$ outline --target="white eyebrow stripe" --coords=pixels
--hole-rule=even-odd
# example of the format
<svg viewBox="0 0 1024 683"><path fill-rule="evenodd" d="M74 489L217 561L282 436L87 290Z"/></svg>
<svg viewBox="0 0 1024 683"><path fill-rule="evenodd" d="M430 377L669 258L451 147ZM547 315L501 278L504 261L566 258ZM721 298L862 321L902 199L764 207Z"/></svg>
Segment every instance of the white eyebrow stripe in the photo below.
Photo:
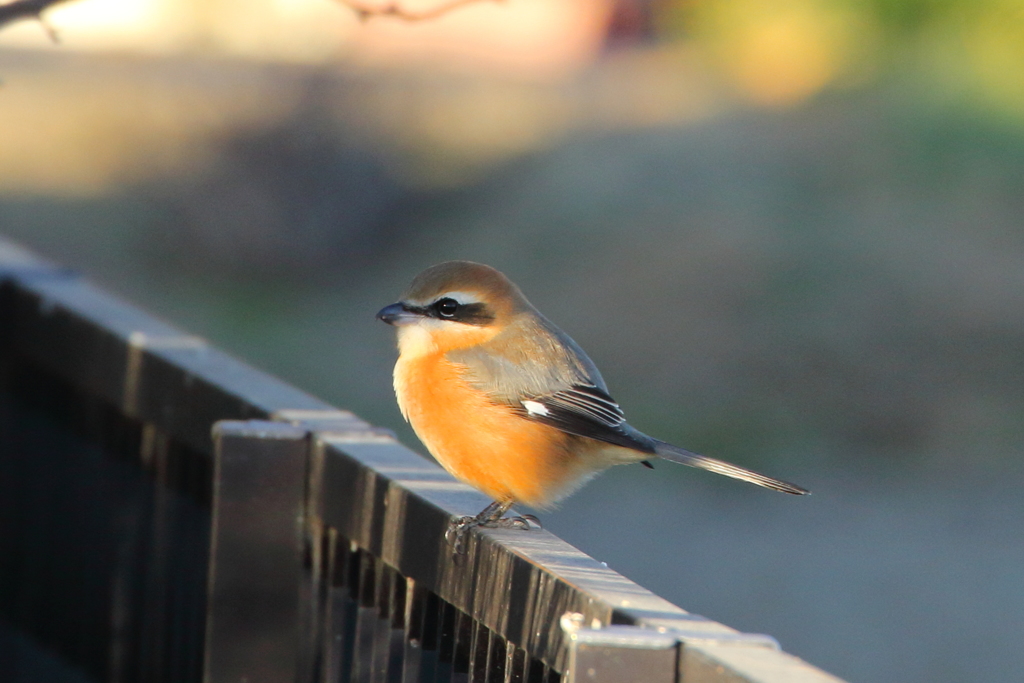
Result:
<svg viewBox="0 0 1024 683"><path fill-rule="evenodd" d="M533 415L547 416L551 413L546 406L538 402L530 400L525 400L521 402L528 414Z"/></svg>
<svg viewBox="0 0 1024 683"><path fill-rule="evenodd" d="M435 302L444 298L450 298L462 305L472 304L485 303L480 297L479 294L460 291L453 291L449 292L446 292L434 299Z"/></svg>

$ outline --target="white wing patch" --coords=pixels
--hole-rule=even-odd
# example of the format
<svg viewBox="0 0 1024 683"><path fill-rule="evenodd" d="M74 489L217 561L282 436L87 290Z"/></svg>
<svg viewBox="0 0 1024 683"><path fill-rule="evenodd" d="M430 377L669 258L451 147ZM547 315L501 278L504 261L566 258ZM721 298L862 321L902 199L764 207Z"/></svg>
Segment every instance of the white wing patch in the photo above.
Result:
<svg viewBox="0 0 1024 683"><path fill-rule="evenodd" d="M530 400L525 400L521 403L526 409L528 414L533 415L548 416L550 412L546 406L538 402Z"/></svg>
<svg viewBox="0 0 1024 683"><path fill-rule="evenodd" d="M601 390L591 385L578 385L569 389L556 392L545 397L548 409L559 413L568 412L613 428L617 427L625 422L622 411L615 401Z"/></svg>
<svg viewBox="0 0 1024 683"><path fill-rule="evenodd" d="M518 399L521 409L519 413L522 417L549 425L565 433L595 440L645 453L654 453L654 448L649 438L629 427L618 404L601 388L588 384L581 384L559 391L526 399Z"/></svg>

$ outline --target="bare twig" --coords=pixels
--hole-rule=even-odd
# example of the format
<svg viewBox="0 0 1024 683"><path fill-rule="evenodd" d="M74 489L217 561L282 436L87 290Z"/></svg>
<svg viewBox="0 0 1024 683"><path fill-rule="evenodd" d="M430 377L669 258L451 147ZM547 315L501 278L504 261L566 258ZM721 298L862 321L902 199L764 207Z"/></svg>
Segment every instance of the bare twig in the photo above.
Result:
<svg viewBox="0 0 1024 683"><path fill-rule="evenodd" d="M338 0L342 4L347 6L354 11L361 20L366 20L374 16L389 16L411 22L433 19L443 15L460 7L476 3L483 0L448 0L428 9L417 11L405 10L398 1L385 2L378 4L367 4L358 0ZM502 0L493 0L499 2Z"/></svg>
<svg viewBox="0 0 1024 683"><path fill-rule="evenodd" d="M51 6L69 0L14 0L0 5L0 28L9 23L22 19L36 19L43 23L51 37L54 38L55 32L43 22L41 14Z"/></svg>

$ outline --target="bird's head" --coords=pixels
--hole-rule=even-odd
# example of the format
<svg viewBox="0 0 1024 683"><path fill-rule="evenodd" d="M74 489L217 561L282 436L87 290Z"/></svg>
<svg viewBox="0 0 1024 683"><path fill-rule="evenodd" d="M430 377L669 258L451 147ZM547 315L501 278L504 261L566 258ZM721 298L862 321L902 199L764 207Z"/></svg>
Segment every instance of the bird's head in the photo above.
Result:
<svg viewBox="0 0 1024 683"><path fill-rule="evenodd" d="M425 270L416 277L397 303L388 306L377 313L377 318L397 328L400 353L413 355L464 348L487 342L501 332L516 315L533 309L515 284L497 270L486 265L465 261L452 261L439 264Z"/></svg>

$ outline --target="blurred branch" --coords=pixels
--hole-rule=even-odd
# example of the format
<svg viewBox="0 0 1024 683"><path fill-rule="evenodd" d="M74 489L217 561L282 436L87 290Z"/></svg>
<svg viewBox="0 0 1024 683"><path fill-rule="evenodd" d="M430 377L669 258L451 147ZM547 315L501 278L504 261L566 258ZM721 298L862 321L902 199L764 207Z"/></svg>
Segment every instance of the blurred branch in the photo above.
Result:
<svg viewBox="0 0 1024 683"><path fill-rule="evenodd" d="M0 28L9 23L22 19L35 19L41 22L50 34L54 40L56 35L51 27L47 26L41 15L46 10L51 6L69 0L15 0L0 5Z"/></svg>
<svg viewBox="0 0 1024 683"><path fill-rule="evenodd" d="M483 0L449 0L426 10L414 11L404 9L399 2L387 2L376 5L369 5L357 0L339 0L342 4L347 6L355 12L362 21L374 16L391 16L407 21L419 21L437 18L460 7L480 2ZM498 3L503 0L493 0Z"/></svg>

